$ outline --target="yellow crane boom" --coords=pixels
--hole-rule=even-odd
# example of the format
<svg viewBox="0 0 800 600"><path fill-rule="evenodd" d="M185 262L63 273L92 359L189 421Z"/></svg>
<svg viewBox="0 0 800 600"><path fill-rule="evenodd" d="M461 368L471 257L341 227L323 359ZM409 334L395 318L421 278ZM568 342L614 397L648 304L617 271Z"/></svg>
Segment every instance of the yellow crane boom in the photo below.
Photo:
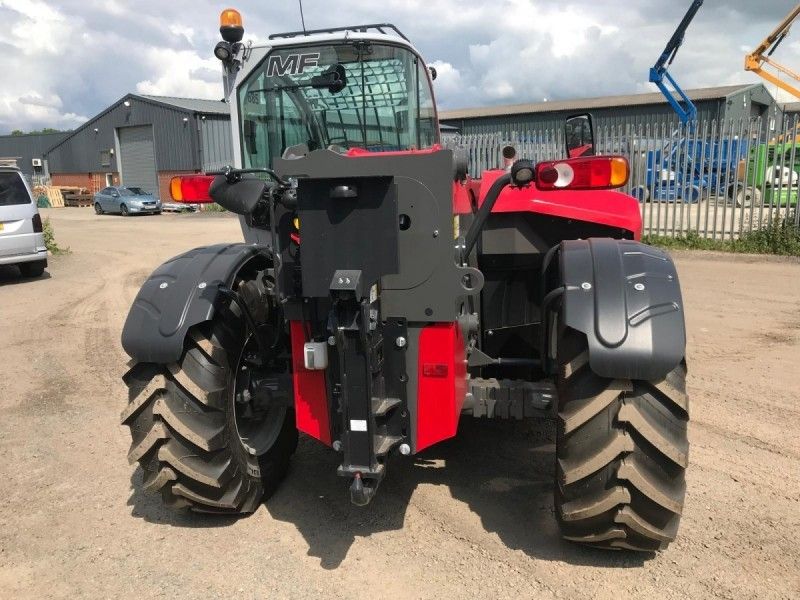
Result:
<svg viewBox="0 0 800 600"><path fill-rule="evenodd" d="M777 75L765 69L766 64L775 70L789 77L796 82L800 83L800 74L778 63L770 58L774 51L787 35L792 24L800 13L800 4L797 4L786 17L759 45L753 52L745 56L745 70L751 71L800 99L800 89L782 79Z"/></svg>

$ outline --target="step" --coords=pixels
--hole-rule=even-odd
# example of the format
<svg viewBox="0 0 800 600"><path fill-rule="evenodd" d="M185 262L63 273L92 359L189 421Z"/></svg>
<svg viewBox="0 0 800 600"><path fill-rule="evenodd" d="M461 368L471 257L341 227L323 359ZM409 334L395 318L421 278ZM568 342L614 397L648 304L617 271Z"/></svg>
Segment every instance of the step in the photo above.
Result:
<svg viewBox="0 0 800 600"><path fill-rule="evenodd" d="M401 404L401 400L398 398L388 398L372 397L372 412L375 417L381 417L387 414L392 409Z"/></svg>
<svg viewBox="0 0 800 600"><path fill-rule="evenodd" d="M398 436L376 435L374 438L374 449L376 457L385 456L391 449L402 441L402 437Z"/></svg>

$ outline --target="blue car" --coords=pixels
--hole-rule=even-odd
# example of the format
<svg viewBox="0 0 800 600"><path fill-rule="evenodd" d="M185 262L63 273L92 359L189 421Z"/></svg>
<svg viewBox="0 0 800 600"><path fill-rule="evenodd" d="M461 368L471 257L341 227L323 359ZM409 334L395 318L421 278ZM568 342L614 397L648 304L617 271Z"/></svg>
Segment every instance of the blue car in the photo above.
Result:
<svg viewBox="0 0 800 600"><path fill-rule="evenodd" d="M95 194L94 199L95 212L99 215L108 213L119 214L126 216L133 214L160 214L162 210L161 202L151 194L138 187L116 187L112 186L103 189Z"/></svg>

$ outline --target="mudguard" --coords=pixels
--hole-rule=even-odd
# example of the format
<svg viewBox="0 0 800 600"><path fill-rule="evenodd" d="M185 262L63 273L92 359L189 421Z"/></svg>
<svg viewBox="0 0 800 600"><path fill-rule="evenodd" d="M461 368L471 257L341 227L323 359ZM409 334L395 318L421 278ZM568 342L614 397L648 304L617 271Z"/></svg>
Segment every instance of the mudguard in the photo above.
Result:
<svg viewBox="0 0 800 600"><path fill-rule="evenodd" d="M561 242L560 254L561 280L565 287L563 302L563 318L566 325L587 334L590 368L597 374L607 378L650 380L660 379L676 367L684 357L686 345L683 303L676 269L669 256L657 249L634 241L599 238Z"/></svg>
<svg viewBox="0 0 800 600"><path fill-rule="evenodd" d="M170 363L178 360L183 350L184 340L189 328L213 317L220 284L231 287L237 273L246 262L260 255L268 257L268 249L262 246L238 244L222 244L197 248L171 259L156 269L144 283L132 305L122 332L122 345L127 354L139 362Z"/></svg>

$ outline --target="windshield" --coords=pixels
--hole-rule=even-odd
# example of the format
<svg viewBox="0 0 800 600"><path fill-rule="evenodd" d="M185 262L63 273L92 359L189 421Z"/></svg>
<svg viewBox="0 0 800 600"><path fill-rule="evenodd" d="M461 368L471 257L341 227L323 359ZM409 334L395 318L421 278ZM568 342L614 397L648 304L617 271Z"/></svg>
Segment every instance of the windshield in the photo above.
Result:
<svg viewBox="0 0 800 600"><path fill-rule="evenodd" d="M150 195L140 187L130 187L126 189L129 190L132 194L133 195ZM129 194L125 194L123 195L127 195Z"/></svg>
<svg viewBox="0 0 800 600"><path fill-rule="evenodd" d="M310 150L329 147L360 148L378 152L428 148L439 141L434 104L426 68L420 59L408 49L362 42L345 44L281 49L271 52L264 61L241 85L238 92L243 160L245 168L272 166L272 160L293 145L306 144Z"/></svg>

